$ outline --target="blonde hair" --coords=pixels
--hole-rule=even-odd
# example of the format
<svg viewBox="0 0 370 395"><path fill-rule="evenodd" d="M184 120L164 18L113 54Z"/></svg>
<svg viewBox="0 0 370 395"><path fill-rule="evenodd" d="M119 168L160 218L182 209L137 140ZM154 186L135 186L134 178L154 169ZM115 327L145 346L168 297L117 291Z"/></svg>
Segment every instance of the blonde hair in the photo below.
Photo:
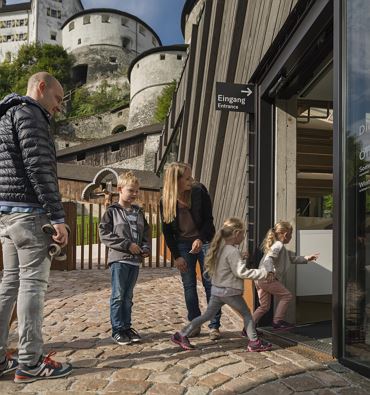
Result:
<svg viewBox="0 0 370 395"><path fill-rule="evenodd" d="M245 232L245 224L238 218L233 217L226 219L222 227L215 235L212 241L209 249L205 258L205 272L212 276L215 271L215 269L217 262L217 256L220 250L222 242L226 239L236 235L237 232Z"/></svg>
<svg viewBox="0 0 370 395"><path fill-rule="evenodd" d="M139 181L132 171L126 171L128 172L121 173L119 176L117 184L118 187L122 187L128 185L134 184L138 184L139 186Z"/></svg>
<svg viewBox="0 0 370 395"><path fill-rule="evenodd" d="M289 222L285 221L280 221L274 225L274 227L269 229L262 243L261 249L262 249L265 254L268 253L271 247L277 240L277 234L284 233L286 233L293 230L292 226Z"/></svg>
<svg viewBox="0 0 370 395"><path fill-rule="evenodd" d="M187 169L191 169L190 165L185 163L179 162L173 162L168 165L165 171L163 185L162 199L163 209L163 219L164 223L169 223L173 221L176 217L176 210L178 195L178 181L180 177L182 177ZM190 198L190 191L187 195L188 205L190 206L191 203Z"/></svg>

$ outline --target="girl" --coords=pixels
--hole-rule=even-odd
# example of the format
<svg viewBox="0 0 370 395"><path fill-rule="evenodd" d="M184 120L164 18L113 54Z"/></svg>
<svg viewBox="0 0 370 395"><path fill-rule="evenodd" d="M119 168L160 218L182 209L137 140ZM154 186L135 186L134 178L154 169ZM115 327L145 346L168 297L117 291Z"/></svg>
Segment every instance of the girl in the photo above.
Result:
<svg viewBox="0 0 370 395"><path fill-rule="evenodd" d="M295 256L283 246L291 241L293 228L291 224L287 222L281 221L268 231L262 245L263 250L265 254L260 263L258 268L267 270L269 272L274 272L275 276L265 280L258 279L255 283L257 289L260 305L255 311L253 315L253 319L256 325L264 314L269 311L271 302L271 295L274 295L278 300L273 319L272 327L276 330L285 330L293 328L294 325L285 321L284 320L289 303L293 297L291 293L285 288L279 280L285 277L287 263L306 264L310 261L315 261L318 257L318 253L307 256Z"/></svg>
<svg viewBox="0 0 370 395"><path fill-rule="evenodd" d="M185 350L189 350L193 348L188 339L188 335L196 328L201 326L205 322L213 318L222 306L226 304L232 307L242 315L247 334L249 338L249 342L247 347L248 351L257 352L269 350L273 347L271 344L260 339L258 339L251 316L250 312L242 296L245 278L258 279L270 278L274 273L269 273L264 269L248 269L245 262L236 246L242 242L245 236L245 227L242 221L236 218L230 218L225 221L222 228L218 231L213 240L205 260L206 274L211 275L212 285L211 298L206 311L202 316L196 318L192 321L179 332L176 332L170 339Z"/></svg>
<svg viewBox="0 0 370 395"><path fill-rule="evenodd" d="M211 199L205 186L199 183L195 183L192 177L190 165L179 162L173 162L166 168L163 185L163 193L160 203L160 207L163 226L163 231L166 242L175 260L175 266L180 270L189 321L201 315L197 291L196 265L199 261L201 273L204 273L204 257L207 251L209 243L215 234L213 220ZM216 340L221 336L219 331L221 311L218 311L209 324L211 340ZM211 284L208 278L201 276L208 303L211 295ZM197 336L200 332L200 328L195 328L190 336Z"/></svg>

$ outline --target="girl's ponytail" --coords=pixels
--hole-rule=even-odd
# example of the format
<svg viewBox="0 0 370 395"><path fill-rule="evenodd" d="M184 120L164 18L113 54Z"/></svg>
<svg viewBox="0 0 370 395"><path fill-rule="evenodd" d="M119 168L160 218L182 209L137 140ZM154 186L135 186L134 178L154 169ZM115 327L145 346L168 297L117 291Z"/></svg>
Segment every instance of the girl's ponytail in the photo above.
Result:
<svg viewBox="0 0 370 395"><path fill-rule="evenodd" d="M212 241L208 251L205 258L205 273L207 273L211 276L212 276L215 270L217 255L220 249L223 238L222 233L222 229L220 229L215 235Z"/></svg>
<svg viewBox="0 0 370 395"><path fill-rule="evenodd" d="M274 243L276 240L274 228L270 228L266 234L266 235L262 243L262 249L265 254L269 251L271 247Z"/></svg>

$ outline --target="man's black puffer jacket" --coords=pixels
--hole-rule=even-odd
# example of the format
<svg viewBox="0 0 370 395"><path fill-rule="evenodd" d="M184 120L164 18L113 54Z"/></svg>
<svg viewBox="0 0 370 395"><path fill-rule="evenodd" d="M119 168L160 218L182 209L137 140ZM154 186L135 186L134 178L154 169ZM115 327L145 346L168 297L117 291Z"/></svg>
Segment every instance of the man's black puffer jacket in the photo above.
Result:
<svg viewBox="0 0 370 395"><path fill-rule="evenodd" d="M0 103L0 205L4 205L21 206L42 206L52 221L58 222L64 218L64 212L59 191L57 175L55 146L50 131L49 114L38 102L27 96L20 96L16 94L6 96Z"/></svg>

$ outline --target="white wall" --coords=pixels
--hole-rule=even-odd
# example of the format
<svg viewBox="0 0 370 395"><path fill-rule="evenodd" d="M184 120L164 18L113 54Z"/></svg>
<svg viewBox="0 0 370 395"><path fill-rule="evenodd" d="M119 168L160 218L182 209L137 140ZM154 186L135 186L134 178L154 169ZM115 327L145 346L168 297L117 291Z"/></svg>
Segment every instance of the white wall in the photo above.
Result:
<svg viewBox="0 0 370 395"><path fill-rule="evenodd" d="M92 45L114 45L122 48L122 37L128 37L131 41L130 50L140 53L151 48L158 46L158 43L152 32L142 25L134 20L117 13L102 13L89 13L75 18L64 27L62 33L62 39L63 45L67 51L72 51L83 46ZM109 16L109 23L102 23L102 15ZM90 23L84 24L84 17L90 17ZM143 34L138 31L140 26L144 29ZM126 26L122 25L122 19L126 19ZM73 25L74 23L74 28L70 30ZM79 39L82 42L79 44Z"/></svg>
<svg viewBox="0 0 370 395"><path fill-rule="evenodd" d="M12 58L18 51L21 46L29 42L29 12L26 10L17 12L0 14L0 62L4 60L8 51L10 53ZM22 22L23 26L19 26ZM10 28L6 26L10 24Z"/></svg>
<svg viewBox="0 0 370 395"><path fill-rule="evenodd" d="M75 0L65 0L61 3L53 0L36 0L38 11L38 17L36 26L37 32L36 31L38 41L43 43L62 44L62 40L61 27L66 20L73 15L82 10L79 1ZM56 32L56 40L51 40L51 32ZM48 7L50 11L48 16Z"/></svg>

